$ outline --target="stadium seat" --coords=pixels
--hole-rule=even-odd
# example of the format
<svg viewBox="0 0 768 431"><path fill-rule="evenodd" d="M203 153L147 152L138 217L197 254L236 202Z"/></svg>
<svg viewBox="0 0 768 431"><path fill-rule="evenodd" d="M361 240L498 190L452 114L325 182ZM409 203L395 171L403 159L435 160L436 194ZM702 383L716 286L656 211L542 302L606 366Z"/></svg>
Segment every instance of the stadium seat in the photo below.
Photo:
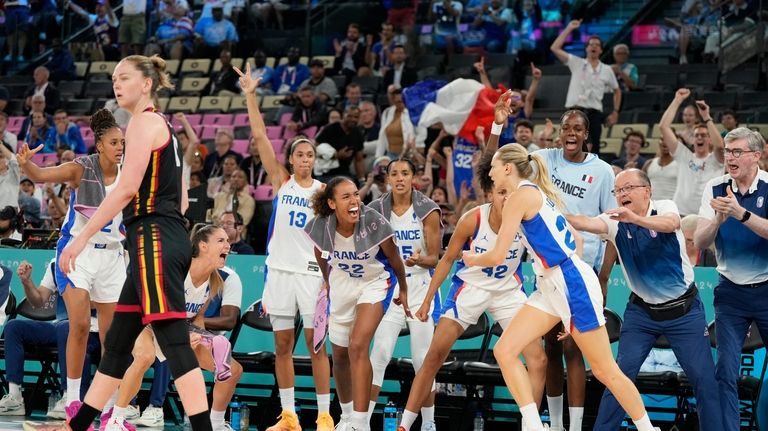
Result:
<svg viewBox="0 0 768 431"><path fill-rule="evenodd" d="M8 118L7 129L12 130L10 129L20 130L26 117L22 116L12 116Z"/></svg>
<svg viewBox="0 0 768 431"><path fill-rule="evenodd" d="M227 112L231 101L231 97L227 96L205 96L201 98L200 105L198 109L202 112Z"/></svg>
<svg viewBox="0 0 768 431"><path fill-rule="evenodd" d="M211 78L203 77L183 77L181 85L179 92L183 95L199 95L208 84Z"/></svg>
<svg viewBox="0 0 768 431"><path fill-rule="evenodd" d="M312 126L303 130L302 133L311 139L314 139L317 134L318 128L317 126Z"/></svg>
<svg viewBox="0 0 768 431"><path fill-rule="evenodd" d="M281 101L285 98L282 96L265 96L261 98L261 108L265 110L268 109L280 108L282 106Z"/></svg>
<svg viewBox="0 0 768 431"><path fill-rule="evenodd" d="M300 56L299 61L300 64L308 65L309 61L309 57L305 56ZM278 63L278 65L288 64L288 61L287 57L281 57Z"/></svg>
<svg viewBox="0 0 768 431"><path fill-rule="evenodd" d="M88 75L89 79L94 77L104 79L110 79L118 62L108 61L96 61L91 63L89 68Z"/></svg>
<svg viewBox="0 0 768 431"><path fill-rule="evenodd" d="M266 129L267 138L271 140L273 139L277 139L281 138L283 130L283 126L267 126Z"/></svg>
<svg viewBox="0 0 768 431"><path fill-rule="evenodd" d="M178 73L180 66L180 60L172 59L167 59L165 60L166 64L166 72L170 74L171 76L175 76L179 74Z"/></svg>
<svg viewBox="0 0 768 431"><path fill-rule="evenodd" d="M249 139L234 139L232 147L232 151L233 151L241 155L245 158L249 155Z"/></svg>
<svg viewBox="0 0 768 431"><path fill-rule="evenodd" d="M254 188L253 195L254 199L258 201L269 201L273 199L273 187L270 185L263 185Z"/></svg>
<svg viewBox="0 0 768 431"><path fill-rule="evenodd" d="M247 111L246 99L245 96L237 95L236 96L232 96L231 101L229 108L229 112L243 112Z"/></svg>
<svg viewBox="0 0 768 431"><path fill-rule="evenodd" d="M274 150L275 154L282 154L283 152L285 140L283 139L277 138L275 139L270 139L270 142Z"/></svg>
<svg viewBox="0 0 768 431"><path fill-rule="evenodd" d="M89 81L85 86L83 90L83 97L88 98L110 98L114 97L113 87L111 81L97 80L93 81Z"/></svg>
<svg viewBox="0 0 768 431"><path fill-rule="evenodd" d="M215 139L215 137L217 126L200 126L202 127L202 131L199 135L201 140L211 140Z"/></svg>
<svg viewBox="0 0 768 431"><path fill-rule="evenodd" d="M655 156L657 153L659 148L659 144L661 140L660 138L647 138L645 144L641 150L641 154L651 155Z"/></svg>
<svg viewBox="0 0 768 431"><path fill-rule="evenodd" d="M234 117L233 126L236 127L248 127L250 126L249 121L249 117L247 113L242 113L238 114L235 114Z"/></svg>
<svg viewBox="0 0 768 431"><path fill-rule="evenodd" d="M202 115L200 114L186 114L185 112L185 116L187 120L192 127L197 126L201 124ZM174 117L173 116L171 122L174 127L181 127L181 123Z"/></svg>
<svg viewBox="0 0 768 431"><path fill-rule="evenodd" d="M332 69L334 65L335 56L316 56L311 59L314 60L319 60L323 62L323 65L325 69Z"/></svg>
<svg viewBox="0 0 768 431"><path fill-rule="evenodd" d="M172 97L169 102L167 109L167 111L172 113L182 111L186 113L190 112L195 113L200 102L200 97L194 97L180 96L178 97Z"/></svg>
<svg viewBox="0 0 768 431"><path fill-rule="evenodd" d="M750 123L747 127L760 133L764 136L768 136L768 124L754 124Z"/></svg>
<svg viewBox="0 0 768 431"><path fill-rule="evenodd" d="M94 99L70 99L66 101L65 108L68 114L73 116L84 115L90 115L92 112L92 108L94 103Z"/></svg>
<svg viewBox="0 0 768 431"><path fill-rule="evenodd" d="M231 61L231 66L241 69L244 67L243 61L244 62L243 58L232 58ZM222 66L221 60L217 58L214 62L211 71L211 73L218 72L221 70Z"/></svg>
<svg viewBox="0 0 768 431"><path fill-rule="evenodd" d="M158 109L162 112L168 111L167 110L170 99L167 97L159 97L157 100Z"/></svg>
<svg viewBox="0 0 768 431"><path fill-rule="evenodd" d="M59 91L61 98L67 99L80 97L82 95L85 82L81 80L76 81L60 81L57 86L57 88Z"/></svg>
<svg viewBox="0 0 768 431"><path fill-rule="evenodd" d="M622 139L616 138L606 138L600 140L600 154L612 154L617 158L621 152L622 146Z"/></svg>
<svg viewBox="0 0 768 431"><path fill-rule="evenodd" d="M616 124L611 127L610 135L609 133L608 138L623 138L631 131L637 131L644 134L647 138L648 134L648 124L643 124L636 123L634 124Z"/></svg>
<svg viewBox="0 0 768 431"><path fill-rule="evenodd" d="M374 76L370 76L368 77L356 77L352 79L352 82L359 84L361 88L362 93L369 94L377 94L382 84L382 78Z"/></svg>
<svg viewBox="0 0 768 431"><path fill-rule="evenodd" d="M75 62L76 72L76 76L79 78L85 78L88 72L88 68L89 66L88 62Z"/></svg>
<svg viewBox="0 0 768 431"><path fill-rule="evenodd" d="M209 72L211 65L211 60L203 58L195 58L191 59L186 59L182 61L180 72L181 76L207 76Z"/></svg>
<svg viewBox="0 0 768 431"><path fill-rule="evenodd" d="M228 127L233 126L234 116L227 114L203 114L201 125L205 126Z"/></svg>

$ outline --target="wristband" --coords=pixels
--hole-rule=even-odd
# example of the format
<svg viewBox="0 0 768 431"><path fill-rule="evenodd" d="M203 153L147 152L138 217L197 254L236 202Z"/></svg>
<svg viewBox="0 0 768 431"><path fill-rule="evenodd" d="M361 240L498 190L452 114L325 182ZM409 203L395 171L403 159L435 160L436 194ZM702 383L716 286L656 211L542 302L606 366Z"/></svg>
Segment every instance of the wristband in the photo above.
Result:
<svg viewBox="0 0 768 431"><path fill-rule="evenodd" d="M498 124L495 122L494 121L491 130L491 135L499 136L501 133L504 126L503 124Z"/></svg>

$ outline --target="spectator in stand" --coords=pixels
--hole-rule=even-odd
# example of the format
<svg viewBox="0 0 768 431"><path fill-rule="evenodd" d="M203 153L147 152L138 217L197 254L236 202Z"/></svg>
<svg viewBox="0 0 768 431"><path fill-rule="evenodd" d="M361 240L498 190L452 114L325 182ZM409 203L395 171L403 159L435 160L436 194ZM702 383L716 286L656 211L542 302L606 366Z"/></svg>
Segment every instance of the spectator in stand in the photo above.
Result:
<svg viewBox="0 0 768 431"><path fill-rule="evenodd" d="M255 211L255 201L249 192L246 176L245 172L237 167L231 176L231 184L228 191L221 191L215 195L212 217L214 221L220 222L222 214L228 211L236 212L242 217L243 223L243 229L242 236L246 236L246 227L250 223Z"/></svg>
<svg viewBox="0 0 768 431"><path fill-rule="evenodd" d="M357 125L359 121L360 111L358 107L351 106L345 109L344 114L340 122L327 125L314 140L320 144L326 143L331 145L336 151L336 157L339 162L339 167L329 171L319 180L326 183L331 177L342 175L351 178L355 178L352 173L350 166L354 160L355 170L360 185L365 182L364 155L363 149L364 137L361 131Z"/></svg>
<svg viewBox="0 0 768 431"><path fill-rule="evenodd" d="M341 43L337 38L333 41L335 52L334 69L334 74L346 75L348 81L355 76L362 76L370 74L370 69L366 61L366 52L372 49L367 45L372 45L372 38L367 38L367 44L360 43L360 34L359 25L355 23L350 23L347 29L347 38Z"/></svg>
<svg viewBox="0 0 768 431"><path fill-rule="evenodd" d="M286 125L287 129L294 132L299 132L314 126L318 129L327 124L327 111L324 103L317 99L312 87L307 86L301 88L298 93L299 102L294 109L291 119Z"/></svg>
<svg viewBox="0 0 768 431"><path fill-rule="evenodd" d="M542 11L540 5L534 0L524 0L521 2L515 2L513 10L516 18L514 23L510 32L510 39L507 45L506 52L510 54L517 54L519 57L519 64L524 65L531 61L535 62L539 62L543 61L542 49L540 41L542 40L542 31L540 27L542 20ZM516 86L524 85L521 83Z"/></svg>
<svg viewBox="0 0 768 431"><path fill-rule="evenodd" d="M284 21L283 12L291 8L289 5L283 3L282 0L254 0L250 7L251 15L263 24L265 28L272 22L271 18L271 14L275 14L275 21L277 22L279 30L283 30L284 26Z"/></svg>
<svg viewBox="0 0 768 431"><path fill-rule="evenodd" d="M8 114L0 110L0 142L5 146L13 153L15 153L17 149L17 144L18 140L16 136L7 130L8 120Z"/></svg>
<svg viewBox="0 0 768 431"><path fill-rule="evenodd" d="M46 63L46 67L49 68L52 81L57 83L62 80L73 80L77 79L76 68L73 57L71 52L62 45L61 39L57 38L53 38L51 45L52 51Z"/></svg>
<svg viewBox="0 0 768 431"><path fill-rule="evenodd" d="M694 147L696 140L694 136L695 129L697 125L703 122L695 105L692 103L685 106L681 115L681 120L685 129L679 131L675 130L676 133L688 147Z"/></svg>
<svg viewBox="0 0 768 431"><path fill-rule="evenodd" d="M233 45L239 41L239 37L236 29L232 22L225 18L223 12L223 7L219 2L212 7L212 16L208 17L201 17L196 24L194 29L195 33L195 42L198 56L205 58L215 58L222 49L233 50Z"/></svg>
<svg viewBox="0 0 768 431"><path fill-rule="evenodd" d="M404 34L411 34L415 23L418 5L418 0L384 0L384 6L387 10L387 18L386 22L391 23L395 30L403 33Z"/></svg>
<svg viewBox="0 0 768 431"><path fill-rule="evenodd" d="M611 67L616 76L620 88L623 92L635 90L639 82L639 75L638 68L633 64L628 62L630 52L629 47L625 44L616 44L613 49L613 57L615 62Z"/></svg>
<svg viewBox="0 0 768 431"><path fill-rule="evenodd" d="M394 26L388 22L384 22L381 26L381 31L379 35L379 41L374 44L366 55L368 63L376 76L384 76L391 66L391 53L395 46L404 44L406 38L397 36L394 31Z"/></svg>
<svg viewBox="0 0 768 431"><path fill-rule="evenodd" d="M345 91L345 98L339 102L335 107L341 111L345 111L349 107L359 107L360 103L362 99L362 90L359 84L353 82L348 84Z"/></svg>
<svg viewBox="0 0 768 431"><path fill-rule="evenodd" d="M390 186L387 180L387 167L393 160L387 156L379 156L374 162L371 170L367 175L365 183L360 189L359 195L368 202L378 199L383 194L390 191Z"/></svg>
<svg viewBox="0 0 768 431"><path fill-rule="evenodd" d="M60 95L58 90L49 81L49 70L43 66L38 66L33 73L34 84L29 87L25 93L25 114L28 114L32 110L32 96L40 95L44 96L45 105L43 111L48 114L51 114L59 108L60 102Z"/></svg>
<svg viewBox="0 0 768 431"><path fill-rule="evenodd" d="M505 50L508 30L515 20L515 17L511 9L504 6L501 0L492 0L484 2L479 13L475 17L473 27L483 31L485 35L483 42L484 49L490 52L501 52Z"/></svg>
<svg viewBox="0 0 768 431"><path fill-rule="evenodd" d="M514 122L514 136L515 142L521 145L527 149L529 153L541 149L537 144L533 143L534 127L533 123L531 121L524 119Z"/></svg>
<svg viewBox="0 0 768 431"><path fill-rule="evenodd" d="M404 46L398 45L392 49L391 56L391 67L386 70L383 81L384 86L387 88L391 85L393 85L397 88L403 88L408 87L414 84L419 80L415 69L406 65L407 58Z"/></svg>
<svg viewBox="0 0 768 431"><path fill-rule="evenodd" d="M647 161L646 158L639 154L645 143L645 135L641 132L633 130L626 134L623 141L624 155L611 163L615 172L618 168L618 172L628 169L640 169L645 166Z"/></svg>
<svg viewBox="0 0 768 431"><path fill-rule="evenodd" d="M289 95L297 92L300 84L310 77L310 72L308 66L300 63L300 49L297 47L292 47L288 49L286 56L288 61L284 64L280 65L275 69L272 81L272 90L279 95Z"/></svg>
<svg viewBox="0 0 768 431"><path fill-rule="evenodd" d="M261 50L256 50L254 53L254 58L255 66L251 72L253 79L261 78L257 92L261 95L270 95L274 93L272 86L275 72L273 68L266 65L267 57L265 53ZM236 85L240 92L242 91L240 87L239 80L236 79Z"/></svg>
<svg viewBox="0 0 768 431"><path fill-rule="evenodd" d="M121 48L121 54L123 58L131 54L142 54L147 36L146 20L147 0L123 0L123 13L119 27L119 33L118 38Z"/></svg>
<svg viewBox="0 0 768 431"><path fill-rule="evenodd" d="M211 198L215 197L216 194L220 192L226 192L230 191L231 185L230 183L232 174L239 168L240 163L234 155L230 154L223 157L221 174L217 176L208 177L207 195Z"/></svg>
<svg viewBox="0 0 768 431"><path fill-rule="evenodd" d="M14 154L4 146L0 146L0 208L4 208L8 205L18 210L18 199L20 178L21 178L19 165Z"/></svg>
<svg viewBox="0 0 768 431"><path fill-rule="evenodd" d="M586 47L586 59L570 54L563 49L564 42L570 34L581 26L581 20L573 20L551 45L551 50L560 61L569 67L571 75L565 106L568 110L577 109L586 113L590 126L588 141L591 145L591 151L599 156L599 144L603 123L612 125L617 122L622 95L615 75L610 67L599 60L604 48L601 39L595 36L589 38ZM606 117L603 111L603 94L607 92L613 92L613 112Z"/></svg>
<svg viewBox="0 0 768 431"><path fill-rule="evenodd" d="M168 19L173 17L176 7L180 7L185 10L190 11L189 3L185 0L163 0L158 3L156 10L156 21L161 23Z"/></svg>
<svg viewBox="0 0 768 431"><path fill-rule="evenodd" d="M723 14L722 23L722 32L718 31L713 31L706 39L704 51L704 62L714 63L719 54L720 46L725 46L729 43L737 39L755 25L755 20L757 16L757 8L754 3L747 0L731 0L733 1L720 3L721 7L725 7L725 3L729 3Z"/></svg>
<svg viewBox="0 0 768 431"><path fill-rule="evenodd" d="M690 90L684 88L677 90L673 100L663 115L659 124L664 143L668 146L670 154L677 162L678 171L677 184L674 199L682 215L697 214L700 207L705 186L708 181L723 174L724 166L723 141L710 115L709 108L703 100L696 102L704 122L694 127L694 134L695 142L693 151L681 143L671 127L671 122L680 106L690 95ZM710 143L715 145L712 152L710 148Z"/></svg>
<svg viewBox="0 0 768 431"><path fill-rule="evenodd" d="M323 61L314 58L309 64L310 72L310 77L306 80L302 82L300 87L311 87L319 101L325 104L333 104L338 95L338 90L335 83L329 77L325 76L325 67Z"/></svg>
<svg viewBox="0 0 768 431"><path fill-rule="evenodd" d="M245 4L244 0L204 0L202 11L200 17L211 17L212 15L213 8L221 6L223 11L223 16L231 21L235 24L237 24L238 15L242 12Z"/></svg>
<svg viewBox="0 0 768 431"><path fill-rule="evenodd" d="M729 109L722 112L720 120L724 130L720 133L723 138L727 133L736 128L739 127L739 122L736 113L732 110Z"/></svg>
<svg viewBox="0 0 768 431"><path fill-rule="evenodd" d="M681 229L686 242L686 252L692 266L709 267L717 267L717 260L714 251L709 247L701 249L695 246L694 237L698 222L699 216L694 214L690 214L682 218L681 223Z"/></svg>
<svg viewBox="0 0 768 431"><path fill-rule="evenodd" d="M340 109L338 108L333 108L328 111L328 123L326 126L336 123L340 122L342 118L342 113Z"/></svg>
<svg viewBox="0 0 768 431"><path fill-rule="evenodd" d="M229 128L222 127L217 129L216 132L214 144L215 151L205 157L204 169L203 170L206 178L211 178L221 175L222 166L221 165L226 155L235 155L238 165L242 159L241 155L231 150L234 138L233 131Z"/></svg>
<svg viewBox="0 0 768 431"><path fill-rule="evenodd" d="M76 159L76 154L71 150L64 150L59 157L59 163L57 164L62 164L74 161L75 157Z"/></svg>
<svg viewBox="0 0 768 431"><path fill-rule="evenodd" d="M261 158L258 151L258 145L252 137L249 142L249 156L244 159L240 164L240 168L246 173L246 177L250 186L257 187L263 185L270 185L268 175L262 164Z"/></svg>
<svg viewBox="0 0 768 431"><path fill-rule="evenodd" d="M56 133L56 140L55 149L67 148L78 154L87 154L88 150L81 134L79 126L70 120L67 113L64 109L59 109L54 114L54 121Z"/></svg>
<svg viewBox="0 0 768 431"><path fill-rule="evenodd" d="M29 0L11 0L4 3L5 24L6 40L8 49L8 53L3 60L5 62L10 62L14 59L13 54L16 53L15 61L20 63L25 61L24 54L27 42L27 31L29 27L30 10L29 5Z"/></svg>
<svg viewBox="0 0 768 431"><path fill-rule="evenodd" d="M38 201L38 207L41 203L41 198L42 194L40 190L37 189L34 182L27 177L22 177L19 184L19 196L21 197L22 195L34 198Z"/></svg>
<svg viewBox="0 0 768 431"><path fill-rule="evenodd" d="M204 89L203 94L214 96L232 96L240 93L238 82L238 76L231 63L232 57L231 52L226 49L222 49L219 55L221 63L221 68L218 72L214 72L211 76L208 86Z"/></svg>
<svg viewBox="0 0 768 431"><path fill-rule="evenodd" d="M0 112L5 112L7 107L8 102L10 99L10 94L7 88L1 85L0 86Z"/></svg>
<svg viewBox="0 0 768 431"><path fill-rule="evenodd" d="M41 112L32 112L31 117L32 119L28 134L25 140L29 145L33 149L41 145L43 146L41 153L57 153L57 131L55 127L52 127L47 123L45 114Z"/></svg>
<svg viewBox="0 0 768 431"><path fill-rule="evenodd" d="M183 4L176 4L167 7L172 15L163 20L158 27L154 38L150 38L150 43L155 44L160 51L161 55L167 58L179 60L192 53L194 46L194 24L188 15L189 11Z"/></svg>
<svg viewBox="0 0 768 431"><path fill-rule="evenodd" d="M190 176L190 180L189 187L191 189L201 186L207 186L206 178L204 176L201 170L191 172Z"/></svg>
<svg viewBox="0 0 768 431"><path fill-rule="evenodd" d="M23 227L23 220L19 213L18 206L18 202L16 202L14 206L9 205L0 209L0 244L5 245L10 245L15 246L21 243L22 235L20 231ZM15 188L18 192L18 187Z"/></svg>
<svg viewBox="0 0 768 431"><path fill-rule="evenodd" d="M219 223L227 234L230 247L230 253L242 255L254 255L256 254L253 248L246 242L242 239L244 227L243 223L243 219L241 215L232 211L226 211L219 217Z"/></svg>
<svg viewBox="0 0 768 431"><path fill-rule="evenodd" d="M416 140L416 131L403 101L402 90L398 89L393 89L390 93L392 105L382 112L381 123L376 150L375 157L378 158L384 155L388 156L391 160L395 160L399 158L406 148L406 144Z"/></svg>
<svg viewBox="0 0 768 431"><path fill-rule="evenodd" d="M445 50L449 56L462 46L462 39L459 27L461 17L463 10L463 6L460 1L452 0L433 0L429 12L429 20L435 22L434 29L434 41L435 47L439 50Z"/></svg>
<svg viewBox="0 0 768 431"><path fill-rule="evenodd" d="M22 127L17 135L18 140L26 141L29 130L32 120L32 112L39 112L44 113L50 126L54 127L53 115L45 114L46 106L46 100L44 95L34 95L31 102L32 108L30 112L22 123Z"/></svg>
<svg viewBox="0 0 768 431"><path fill-rule="evenodd" d="M88 13L85 9L71 1L67 3L70 9L78 15L89 22L93 26L93 30L95 37L95 43L90 50L89 60L93 61L116 60L120 57L116 42L113 37L113 30L119 27L122 28L119 21L110 5L109 0L101 0L96 3L95 10L95 14Z"/></svg>
<svg viewBox="0 0 768 431"><path fill-rule="evenodd" d="M363 130L365 143L378 140L380 129L380 124L378 120L378 114L376 105L374 103L367 101L360 102L360 116L359 127Z"/></svg>
<svg viewBox="0 0 768 431"><path fill-rule="evenodd" d="M541 148L560 148L561 146L559 140L554 139L555 132L553 123L548 117L545 121L545 125L536 138L537 140L537 145Z"/></svg>
<svg viewBox="0 0 768 431"><path fill-rule="evenodd" d="M652 200L673 200L677 185L679 169L677 163L670 153L669 147L665 144L663 140L660 140L656 157L646 162L642 169L646 172L650 180L652 188Z"/></svg>
<svg viewBox="0 0 768 431"><path fill-rule="evenodd" d="M706 42L706 38L713 32L717 31L719 14L718 7L719 0L711 0L707 1L699 0L687 0L683 4L679 21L667 19L668 23L680 28L679 47L679 60L680 64L688 64L688 55L694 53L697 55L703 50Z"/></svg>
<svg viewBox="0 0 768 431"><path fill-rule="evenodd" d="M198 137L194 129L191 125L183 112L178 112L173 115L176 120L182 125L182 129L176 132L177 139L181 145L183 155L182 164L182 176L185 180L190 189L190 176L192 171L192 167L196 159L202 161L201 154L207 155L207 146L201 145ZM202 168L202 162L198 166Z"/></svg>

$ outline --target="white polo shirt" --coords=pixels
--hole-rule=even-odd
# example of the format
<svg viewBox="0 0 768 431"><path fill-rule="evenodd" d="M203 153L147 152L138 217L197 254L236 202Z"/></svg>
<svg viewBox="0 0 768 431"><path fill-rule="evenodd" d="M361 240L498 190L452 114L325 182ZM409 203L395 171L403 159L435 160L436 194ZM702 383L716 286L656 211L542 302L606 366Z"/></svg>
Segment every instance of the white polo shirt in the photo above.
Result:
<svg viewBox="0 0 768 431"><path fill-rule="evenodd" d="M684 216L698 213L703 191L706 184L711 179L722 175L724 171L724 165L718 161L714 153L710 153L706 158L702 159L698 158L689 148L682 143L678 142L678 146L672 155L677 164L678 171L676 192L673 199L677 206L680 214Z"/></svg>
<svg viewBox="0 0 768 431"><path fill-rule="evenodd" d="M568 89L565 106L567 108L578 106L584 108L594 109L602 112L603 108L603 97L604 93L611 92L619 88L614 72L609 65L599 62L597 68L593 68L586 59L569 54L566 66L571 70L571 77Z"/></svg>

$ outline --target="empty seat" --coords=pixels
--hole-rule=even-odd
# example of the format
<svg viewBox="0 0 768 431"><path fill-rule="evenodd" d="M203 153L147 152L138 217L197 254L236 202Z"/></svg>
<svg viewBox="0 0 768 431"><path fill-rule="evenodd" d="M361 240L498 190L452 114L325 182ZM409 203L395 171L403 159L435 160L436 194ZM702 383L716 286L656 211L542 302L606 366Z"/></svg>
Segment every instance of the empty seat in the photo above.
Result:
<svg viewBox="0 0 768 431"><path fill-rule="evenodd" d="M158 97L157 102L157 108L162 112L168 111L167 110L170 99L167 97Z"/></svg>
<svg viewBox="0 0 768 431"><path fill-rule="evenodd" d="M658 99L657 93L649 92L623 92L622 97L621 110L623 111L635 109L640 109L651 110L655 109Z"/></svg>
<svg viewBox="0 0 768 431"><path fill-rule="evenodd" d="M711 107L726 108L731 109L735 109L737 104L736 100L737 92L706 92L701 96L707 104Z"/></svg>
<svg viewBox="0 0 768 431"><path fill-rule="evenodd" d="M623 138L631 131L637 131L644 134L647 138L648 134L648 124L643 124L636 123L634 124L617 124L611 127L610 135L609 133L608 138Z"/></svg>
<svg viewBox="0 0 768 431"><path fill-rule="evenodd" d="M249 117L247 113L240 113L242 114L238 114L234 115L234 119L233 124L234 127L249 127Z"/></svg>
<svg viewBox="0 0 768 431"><path fill-rule="evenodd" d="M270 185L263 185L255 188L253 194L254 199L258 201L268 201L272 200L273 196L273 187Z"/></svg>
<svg viewBox="0 0 768 431"><path fill-rule="evenodd" d="M106 61L96 61L91 63L89 68L88 75L89 77L106 78L110 79L118 62Z"/></svg>
<svg viewBox="0 0 768 431"><path fill-rule="evenodd" d="M177 112L181 111L186 112L196 112L198 106L200 102L200 97L177 96L179 97L172 97L169 102L167 109L170 112Z"/></svg>
<svg viewBox="0 0 768 431"><path fill-rule="evenodd" d="M98 80L94 81L89 81L85 86L83 92L83 97L100 98L110 98L114 96L112 83L111 81Z"/></svg>
<svg viewBox="0 0 768 431"><path fill-rule="evenodd" d="M76 72L76 76L79 78L85 78L88 72L88 66L89 66L88 62L75 62Z"/></svg>
<svg viewBox="0 0 768 431"><path fill-rule="evenodd" d="M600 154L612 154L617 157L621 153L622 143L622 139L614 138L606 138L600 140Z"/></svg>
<svg viewBox="0 0 768 431"><path fill-rule="evenodd" d="M201 124L204 126L213 126L220 127L233 126L234 116L230 114L206 114L203 115Z"/></svg>
<svg viewBox="0 0 768 431"><path fill-rule="evenodd" d="M648 73L645 84L646 88L657 88L665 90L676 90L679 85L679 73Z"/></svg>
<svg viewBox="0 0 768 431"><path fill-rule="evenodd" d="M270 109L279 108L282 106L281 101L285 98L282 96L263 96L261 102L261 107L264 109Z"/></svg>
<svg viewBox="0 0 768 431"><path fill-rule="evenodd" d="M200 94L207 85L211 78L197 77L184 77L181 84L180 93L187 95L196 95Z"/></svg>
<svg viewBox="0 0 768 431"><path fill-rule="evenodd" d="M300 56L299 61L300 64L308 65L310 59L306 56ZM279 59L278 65L288 64L288 60L287 57L283 57Z"/></svg>
<svg viewBox="0 0 768 431"><path fill-rule="evenodd" d="M316 56L311 59L314 60L318 60L323 62L323 65L325 69L332 69L334 64L334 61L335 57L333 56Z"/></svg>
<svg viewBox="0 0 768 431"><path fill-rule="evenodd" d="M211 59L197 58L199 59L186 59L182 62L181 67L180 73L184 76L204 76L208 75L211 65Z"/></svg>
<svg viewBox="0 0 768 431"><path fill-rule="evenodd" d="M232 146L232 151L242 155L243 157L247 157L249 154L249 139L234 139Z"/></svg>
<svg viewBox="0 0 768 431"><path fill-rule="evenodd" d="M79 97L83 91L84 81L60 81L57 86L61 97L66 99Z"/></svg>
<svg viewBox="0 0 768 431"><path fill-rule="evenodd" d="M242 112L247 111L247 107L246 100L245 96L238 95L232 96L228 112Z"/></svg>
<svg viewBox="0 0 768 431"><path fill-rule="evenodd" d="M266 126L266 131L268 139L279 139L282 135L283 127L281 126Z"/></svg>
<svg viewBox="0 0 768 431"><path fill-rule="evenodd" d="M65 108L69 115L89 115L92 113L92 109L94 101L93 99L70 99L66 101Z"/></svg>
<svg viewBox="0 0 768 431"><path fill-rule="evenodd" d="M374 94L378 93L382 80L380 77L370 76L368 77L356 77L351 81L357 83L361 88L361 92L369 94Z"/></svg>
<svg viewBox="0 0 768 431"><path fill-rule="evenodd" d="M227 96L205 96L201 98L200 105L198 109L202 112L211 111L222 112L226 112L228 109L231 101L231 97Z"/></svg>
<svg viewBox="0 0 768 431"><path fill-rule="evenodd" d="M202 128L201 133L199 133L200 139L203 140L211 140L215 139L215 137L217 126L201 126Z"/></svg>
<svg viewBox="0 0 768 431"><path fill-rule="evenodd" d="M166 64L166 72L170 74L172 76L176 76L178 73L180 65L180 60L172 59L167 59L165 60Z"/></svg>

